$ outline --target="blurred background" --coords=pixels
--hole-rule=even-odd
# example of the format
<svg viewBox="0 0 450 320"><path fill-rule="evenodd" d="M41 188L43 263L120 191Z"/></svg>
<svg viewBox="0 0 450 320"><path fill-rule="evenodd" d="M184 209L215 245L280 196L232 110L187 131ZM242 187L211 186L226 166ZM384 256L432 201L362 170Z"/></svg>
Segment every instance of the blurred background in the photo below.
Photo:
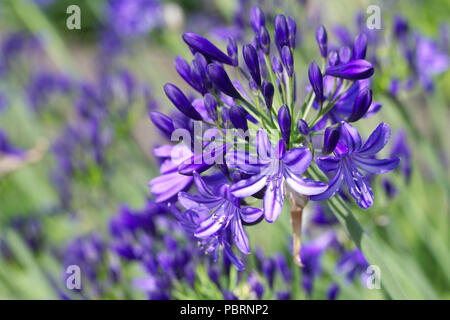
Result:
<svg viewBox="0 0 450 320"><path fill-rule="evenodd" d="M408 299L450 299L449 171L450 143L448 139L450 96L449 51L450 1L401 1L197 0L175 1L147 0L0 0L0 299L7 299L253 299L257 298L280 299L385 299L391 297L382 289L367 289L366 260L321 204L309 204L305 225L304 268L295 267L290 258L290 226L287 211L274 225L262 224L248 229L253 253L243 274L239 273L225 261L215 264L201 254L194 241L186 237L176 220L166 208L155 203L147 185L149 180L158 175L160 162L153 154L153 147L166 143L148 117L148 112L158 110L168 114L172 107L161 89L166 82L172 82L188 92L188 88L172 64L177 55L189 60L191 53L180 37L184 31L199 32L224 50L227 36L233 35L240 44L251 39L248 11L254 5L260 5L270 22L278 12L293 16L297 23L297 46L295 57L299 96L304 98L309 62L320 59L314 35L318 25L325 25L330 43L350 44L359 32L366 32L369 38L368 59L374 62L373 97L382 104L381 111L357 127L366 138L381 121L391 125L392 137L385 151L403 158L399 169L374 181L375 205L366 212L353 204L352 211L374 242L393 276L403 289ZM81 266L82 288L74 290L67 287L67 265ZM69 29L67 7L76 4L81 11L80 29ZM372 12L367 10L373 4L380 10L381 29L369 30L365 25Z"/></svg>

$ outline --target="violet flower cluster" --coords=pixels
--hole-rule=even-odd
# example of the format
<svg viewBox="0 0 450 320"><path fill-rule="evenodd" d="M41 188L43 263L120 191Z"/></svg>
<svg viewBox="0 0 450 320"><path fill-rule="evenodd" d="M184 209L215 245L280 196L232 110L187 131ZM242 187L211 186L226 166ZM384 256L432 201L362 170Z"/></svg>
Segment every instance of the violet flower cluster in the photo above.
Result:
<svg viewBox="0 0 450 320"><path fill-rule="evenodd" d="M194 56L190 63L180 57L175 58L175 67L181 77L197 92L197 96L187 95L174 84L167 83L164 88L168 98L182 115L175 118L154 111L150 116L157 128L167 136L180 136L180 130L191 137L189 143L161 146L155 149L155 155L163 159L160 176L151 180L149 186L159 202L169 202L185 210L179 217L198 240L202 248L216 257L220 247L240 271L245 266L232 249L234 244L244 256L251 252L245 227L256 224L264 218L269 223L275 222L281 213L286 198L290 203L294 232L294 260L299 264L301 213L309 199L317 201L328 199L341 190L347 190L361 208L369 209L375 200L367 175L386 173L398 166L399 158L378 159L377 155L390 140L390 127L382 122L364 143L353 123L379 110L380 105L372 101L370 78L374 73L374 66L365 59L367 43L366 35L357 36L350 50L328 50L328 36L324 26L319 26L316 31L319 59L310 64L307 74L309 81L305 99L301 102L297 90L297 78L304 75L295 69L296 47L296 24L293 18L278 14L273 21L274 35L269 34L271 27L260 8L254 6L249 13L254 39L240 48L233 37L228 37L226 53L201 35L185 31L183 38ZM328 182L316 181L308 178L315 164L330 177ZM207 130L199 133L194 129L200 121Z"/></svg>

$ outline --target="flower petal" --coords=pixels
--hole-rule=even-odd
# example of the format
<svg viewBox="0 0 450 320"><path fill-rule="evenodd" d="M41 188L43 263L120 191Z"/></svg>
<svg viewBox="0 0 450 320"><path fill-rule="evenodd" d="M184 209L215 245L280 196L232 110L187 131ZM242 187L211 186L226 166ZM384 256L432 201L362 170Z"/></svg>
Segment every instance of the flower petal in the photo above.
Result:
<svg viewBox="0 0 450 320"><path fill-rule="evenodd" d="M367 209L373 205L374 198L372 190L370 185L368 179L361 174L357 169L350 164L346 163L342 168L345 181L348 189L350 193L355 199L358 205L363 209Z"/></svg>
<svg viewBox="0 0 450 320"><path fill-rule="evenodd" d="M310 179L305 179L296 175L288 170L286 170L285 175L286 183L294 190L300 194L307 195L316 195L322 193L327 189L327 185L321 181L317 181Z"/></svg>
<svg viewBox="0 0 450 320"><path fill-rule="evenodd" d="M243 221L247 223L253 223L258 220L262 216L263 212L263 210L259 208L250 207L246 207L241 209L241 213L240 215Z"/></svg>
<svg viewBox="0 0 450 320"><path fill-rule="evenodd" d="M303 147L301 148L294 148L290 150L283 156L282 161L289 169L292 172L299 175L303 174L310 165L312 159L312 155L309 148Z"/></svg>
<svg viewBox="0 0 450 320"><path fill-rule="evenodd" d="M361 147L361 138L357 130L352 126L346 122L342 121L341 132L341 139L348 148L350 153L354 151L358 151Z"/></svg>
<svg viewBox="0 0 450 320"><path fill-rule="evenodd" d="M227 153L225 157L227 166L230 168L235 168L249 174L258 174L263 166L257 158L251 155L247 152L238 150L234 150Z"/></svg>
<svg viewBox="0 0 450 320"><path fill-rule="evenodd" d="M249 243L248 238L244 229L242 225L242 222L239 215L235 214L231 222L231 228L234 242L240 251L245 254L250 254Z"/></svg>
<svg viewBox="0 0 450 320"><path fill-rule="evenodd" d="M365 158L354 155L352 158L353 163L359 168L373 174L383 174L388 172L396 168L399 163L400 159L399 158L387 159L379 159Z"/></svg>
<svg viewBox="0 0 450 320"><path fill-rule="evenodd" d="M361 149L357 153L368 156L374 155L384 148L388 142L390 137L390 126L382 122L372 133L367 140Z"/></svg>
<svg viewBox="0 0 450 320"><path fill-rule="evenodd" d="M284 182L282 176L278 178L270 181L266 190L263 202L263 208L265 217L267 222L271 223L275 221L281 213L284 201L285 191L284 186Z"/></svg>
<svg viewBox="0 0 450 320"><path fill-rule="evenodd" d="M338 157L331 157L328 156L324 157L320 157L316 159L316 162L319 167L323 172L327 172L337 170L339 166L341 159Z"/></svg>
<svg viewBox="0 0 450 320"><path fill-rule="evenodd" d="M309 198L314 201L318 201L327 199L331 197L338 191L342 184L343 180L343 177L342 170L339 166L339 168L336 172L335 176L330 180L328 184L328 188L322 193L317 195L310 196Z"/></svg>
<svg viewBox="0 0 450 320"><path fill-rule="evenodd" d="M267 175L256 175L247 179L241 180L237 183L233 184L230 190L232 194L236 197L240 197L241 198L250 196L256 193L262 189L266 185L267 179Z"/></svg>
<svg viewBox="0 0 450 320"><path fill-rule="evenodd" d="M263 128L262 128L258 130L256 137L256 143L257 153L260 158L264 160L269 159L271 156L272 146L267 134Z"/></svg>

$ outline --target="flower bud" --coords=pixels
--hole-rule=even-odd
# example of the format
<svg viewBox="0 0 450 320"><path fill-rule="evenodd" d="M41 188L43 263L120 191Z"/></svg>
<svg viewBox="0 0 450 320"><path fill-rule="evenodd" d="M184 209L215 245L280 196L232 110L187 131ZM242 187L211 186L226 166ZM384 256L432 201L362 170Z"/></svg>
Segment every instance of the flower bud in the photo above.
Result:
<svg viewBox="0 0 450 320"><path fill-rule="evenodd" d="M235 67L239 66L238 65L238 51L236 42L234 38L230 36L230 37L227 38L227 52L232 61L232 65Z"/></svg>
<svg viewBox="0 0 450 320"><path fill-rule="evenodd" d="M352 112L349 117L348 116L347 122L353 122L357 121L363 117L367 112L372 102L372 92L371 90L367 88L367 89L359 93L354 103Z"/></svg>
<svg viewBox="0 0 450 320"><path fill-rule="evenodd" d="M200 52L206 57L211 60L215 60L224 64L233 65L233 60L224 53L208 40L202 36L198 34L190 32L185 32L182 37L184 41L188 44L188 46L196 52Z"/></svg>
<svg viewBox="0 0 450 320"><path fill-rule="evenodd" d="M367 37L366 35L362 33L363 34L359 34L355 39L353 51L353 59L364 59L366 55L367 45Z"/></svg>
<svg viewBox="0 0 450 320"><path fill-rule="evenodd" d="M205 108L209 116L213 121L217 121L218 120L217 101L215 97L210 93L206 93L204 97L204 102Z"/></svg>
<svg viewBox="0 0 450 320"><path fill-rule="evenodd" d="M302 119L299 119L297 123L297 127L300 133L305 136L309 134L309 127L306 121Z"/></svg>
<svg viewBox="0 0 450 320"><path fill-rule="evenodd" d="M320 25L316 30L316 40L318 44L319 49L322 57L326 57L327 55L327 33L325 27L322 25Z"/></svg>
<svg viewBox="0 0 450 320"><path fill-rule="evenodd" d="M320 104L322 103L324 99L323 92L323 79L322 74L319 67L318 66L315 61L313 61L310 66L308 72L309 80L315 94L317 102Z"/></svg>
<svg viewBox="0 0 450 320"><path fill-rule="evenodd" d="M288 145L290 140L291 128L291 118L288 106L285 104L279 109L278 116L278 121L280 128L282 137L286 144Z"/></svg>
<svg viewBox="0 0 450 320"><path fill-rule="evenodd" d="M265 80L264 79L261 89L266 105L269 111L272 107L274 92L274 88L272 84L272 83L269 82Z"/></svg>
<svg viewBox="0 0 450 320"><path fill-rule="evenodd" d="M357 80L366 79L372 76L374 72L374 69L372 65L369 61L361 59L357 59L347 63L329 67L326 70L325 74L340 78L351 80Z"/></svg>
<svg viewBox="0 0 450 320"><path fill-rule="evenodd" d="M210 63L208 66L208 74L211 80L218 89L227 95L231 97L240 100L241 96L232 83L226 72L222 66L218 64L214 63Z"/></svg>
<svg viewBox="0 0 450 320"><path fill-rule="evenodd" d="M172 133L174 130L174 125L170 117L167 116L159 112L153 111L155 112L150 112L149 116L151 120L154 124L166 137L170 138Z"/></svg>
<svg viewBox="0 0 450 320"><path fill-rule="evenodd" d="M294 63L293 56L291 50L288 46L284 46L282 49L281 54L284 66L285 66L289 77L292 77L294 69Z"/></svg>
<svg viewBox="0 0 450 320"><path fill-rule="evenodd" d="M252 45L248 44L244 45L242 50L243 54L243 57L252 78L258 86L258 87L261 86L261 78L259 65L259 61L257 53L255 49Z"/></svg>
<svg viewBox="0 0 450 320"><path fill-rule="evenodd" d="M325 129L324 139L324 143L322 151L323 154L329 154L334 151L339 141L340 136L340 132L339 128L331 127L329 127Z"/></svg>
<svg viewBox="0 0 450 320"><path fill-rule="evenodd" d="M279 49L280 49L289 44L288 41L288 37L289 33L287 24L285 16L280 14L276 14L274 22L275 32L275 40Z"/></svg>
<svg viewBox="0 0 450 320"><path fill-rule="evenodd" d="M164 90L167 96L171 101L177 109L190 118L196 120L202 120L202 117L192 105L191 103L180 89L171 83L168 83L164 86Z"/></svg>

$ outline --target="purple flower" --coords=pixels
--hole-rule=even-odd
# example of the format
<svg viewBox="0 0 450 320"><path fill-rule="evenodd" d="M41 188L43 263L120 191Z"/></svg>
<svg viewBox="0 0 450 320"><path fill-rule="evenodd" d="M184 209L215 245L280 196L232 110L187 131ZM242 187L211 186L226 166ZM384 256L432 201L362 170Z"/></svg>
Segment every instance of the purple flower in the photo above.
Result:
<svg viewBox="0 0 450 320"><path fill-rule="evenodd" d="M294 70L294 63L293 56L291 50L288 46L284 46L283 48L282 46L281 54L282 60L287 72L289 77L292 77Z"/></svg>
<svg viewBox="0 0 450 320"><path fill-rule="evenodd" d="M325 74L340 78L351 80L358 80L370 78L374 74L374 69L371 63L366 60L361 59L357 59L346 63L328 67L326 70Z"/></svg>
<svg viewBox="0 0 450 320"><path fill-rule="evenodd" d="M259 40L259 44L261 48L261 49L265 55L269 55L270 51L270 36L266 28L265 27L260 29L258 40Z"/></svg>
<svg viewBox="0 0 450 320"><path fill-rule="evenodd" d="M320 69L315 61L313 61L310 66L308 72L309 80L315 94L317 102L320 104L322 103L324 99L323 90L323 78Z"/></svg>
<svg viewBox="0 0 450 320"><path fill-rule="evenodd" d="M363 33L361 34L359 34L355 39L355 41L353 49L353 59L364 59L366 55L367 45L367 36Z"/></svg>
<svg viewBox="0 0 450 320"><path fill-rule="evenodd" d="M428 91L432 91L433 87L432 76L443 73L448 69L449 65L449 60L447 55L441 51L438 45L434 42L427 38L423 37L419 37L417 41L416 54L416 66L418 73L419 78L424 88Z"/></svg>
<svg viewBox="0 0 450 320"><path fill-rule="evenodd" d="M289 145L291 132L291 118L289 109L287 105L286 104L280 107L278 114L278 121L282 137L284 141L287 145Z"/></svg>
<svg viewBox="0 0 450 320"><path fill-rule="evenodd" d="M316 30L316 40L318 44L321 55L321 56L325 58L327 55L327 33L325 27L322 25L320 25Z"/></svg>
<svg viewBox="0 0 450 320"><path fill-rule="evenodd" d="M206 93L204 97L204 102L205 108L209 116L213 121L217 121L218 120L217 101L215 97L210 93Z"/></svg>
<svg viewBox="0 0 450 320"><path fill-rule="evenodd" d="M233 62L232 64L235 68L236 67L239 65L238 61L238 51L236 42L234 38L232 37L228 37L227 40L227 52Z"/></svg>
<svg viewBox="0 0 450 320"><path fill-rule="evenodd" d="M229 231L231 234L233 241L241 252L245 254L250 254L248 239L242 223L252 223L258 220L262 214L262 210L250 207L241 208L239 201L230 191L229 185L225 184L220 184L213 189L208 186L196 172L194 172L194 181L197 187L198 194L192 194L181 192L177 195L181 204L188 210L193 211L199 215L200 219L194 235L203 242L218 241L223 244L223 233ZM231 251L231 248L225 246L225 251ZM237 265L238 269L241 266Z"/></svg>
<svg viewBox="0 0 450 320"><path fill-rule="evenodd" d="M171 118L159 112L154 111L149 114L150 118L157 128L158 128L169 140L171 136L173 131L175 130L173 122Z"/></svg>
<svg viewBox="0 0 450 320"><path fill-rule="evenodd" d="M254 32L258 36L260 29L265 27L265 18L264 14L261 9L257 6L253 6L250 10L250 22L254 31Z"/></svg>
<svg viewBox="0 0 450 320"><path fill-rule="evenodd" d="M289 31L288 39L289 45L292 50L295 49L296 35L296 33L297 29L295 20L290 16L288 16L287 19L288 33Z"/></svg>
<svg viewBox="0 0 450 320"><path fill-rule="evenodd" d="M248 44L247 44L243 46L242 53L245 62L247 66L251 76L258 86L259 88L261 85L261 77L260 70L259 61L257 53L255 49L252 45Z"/></svg>
<svg viewBox="0 0 450 320"><path fill-rule="evenodd" d="M306 121L302 119L299 119L297 123L297 127L299 131L302 135L307 136L309 133L309 129L308 125Z"/></svg>
<svg viewBox="0 0 450 320"><path fill-rule="evenodd" d="M285 46L288 46L289 44L288 40L289 32L286 19L284 15L278 14L275 17L274 23L275 33L276 37L275 38L276 43L279 50Z"/></svg>
<svg viewBox="0 0 450 320"><path fill-rule="evenodd" d="M274 222L280 214L283 206L285 195L285 183L296 192L300 194L310 195L322 193L327 187L324 183L304 178L301 176L308 167L312 159L312 155L308 148L294 148L286 152L284 143L281 139L274 149L267 135L263 129L260 129L257 134L257 139L256 143L258 158L255 158L245 152L237 150L227 154L226 158L229 165L235 167L244 172L252 175L252 177L240 181L234 184L231 189L232 194L237 197L244 197L251 196L267 186L264 197L263 205L265 218L269 222Z"/></svg>
<svg viewBox="0 0 450 320"><path fill-rule="evenodd" d="M359 133L356 129L346 122L342 122L340 129L340 139L334 151L335 156L331 156L319 157L316 162L321 170L325 172L335 171L335 174L329 182L328 188L324 193L309 197L313 200L323 200L328 198L335 194L341 186L344 180L350 193L353 196L360 207L367 209L373 205L373 194L368 178L361 174L360 170L373 174L379 174L388 172L392 170L399 164L399 158L387 159L376 159L375 155L382 150L389 140L390 134L390 127L382 122L373 132L363 146Z"/></svg>
<svg viewBox="0 0 450 320"><path fill-rule="evenodd" d="M345 64L349 62L351 60L352 56L352 52L349 46L344 46L339 49L339 59L341 64Z"/></svg>
<svg viewBox="0 0 450 320"><path fill-rule="evenodd" d="M406 132L403 130L399 130L394 136L392 143L390 152L389 156L392 158L397 156L402 160L399 167L403 174L406 182L410 181L412 167L411 158L411 148L407 140Z"/></svg>
<svg viewBox="0 0 450 320"><path fill-rule="evenodd" d="M154 28L163 25L163 9L160 1L150 0L112 0L108 2L108 23L115 31L117 33L124 36L143 35L149 32Z"/></svg>
<svg viewBox="0 0 450 320"><path fill-rule="evenodd" d="M355 122L362 118L368 111L370 106L371 106L372 100L372 90L371 90L367 88L361 92L360 92L355 101L353 107L353 109L350 115L347 119L348 122Z"/></svg>
<svg viewBox="0 0 450 320"><path fill-rule="evenodd" d="M179 165L184 161L192 157L192 153L190 149L185 146L173 146L167 145L155 149L154 152L155 156L165 159L162 164L160 170L161 175L151 180L148 184L152 193L157 196L155 202L163 202L174 198L179 192L188 188L191 184L193 180L192 176L183 175L178 172Z"/></svg>
<svg viewBox="0 0 450 320"><path fill-rule="evenodd" d="M214 63L208 64L208 74L211 80L220 91L231 97L240 100L241 96L234 86L223 67L221 65Z"/></svg>
<svg viewBox="0 0 450 320"><path fill-rule="evenodd" d="M189 46L192 49L196 52L200 52L206 57L211 60L213 60L230 65L233 65L233 60L214 45L208 40L202 36L198 34L190 32L185 32L183 35L183 39Z"/></svg>
<svg viewBox="0 0 450 320"><path fill-rule="evenodd" d="M167 96L171 101L177 109L190 118L197 120L202 120L201 116L198 112L192 105L191 103L180 89L171 83L167 83L164 87L164 90Z"/></svg>
<svg viewBox="0 0 450 320"><path fill-rule="evenodd" d="M263 95L266 105L266 106L269 111L272 107L274 92L274 88L272 84L273 83L267 82L269 81L264 80L261 89L261 91Z"/></svg>

